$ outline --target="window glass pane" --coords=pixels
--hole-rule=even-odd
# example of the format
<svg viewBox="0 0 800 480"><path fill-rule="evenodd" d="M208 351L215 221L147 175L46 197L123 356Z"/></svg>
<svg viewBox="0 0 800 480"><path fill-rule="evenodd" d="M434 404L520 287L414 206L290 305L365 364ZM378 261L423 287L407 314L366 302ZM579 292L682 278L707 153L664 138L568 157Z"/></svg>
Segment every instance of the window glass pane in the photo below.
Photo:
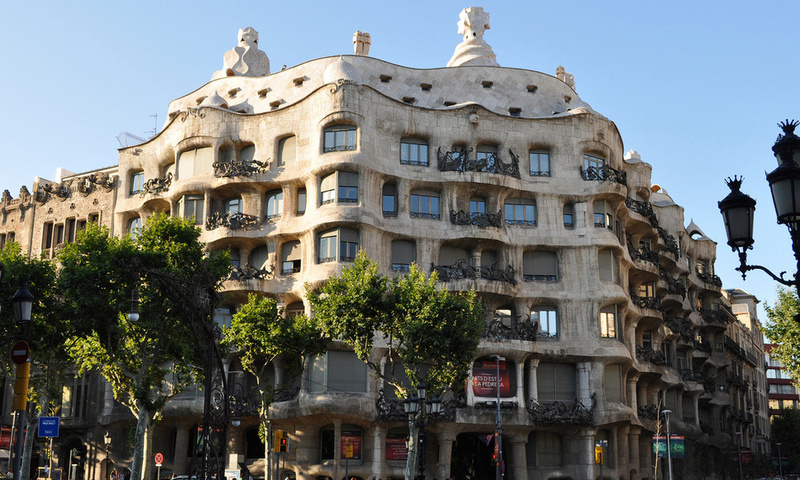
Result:
<svg viewBox="0 0 800 480"><path fill-rule="evenodd" d="M327 387L328 391L353 392L366 392L367 380L367 365L356 357L353 352L345 351L329 351L328 354Z"/></svg>
<svg viewBox="0 0 800 480"><path fill-rule="evenodd" d="M621 370L619 363L612 365L606 365L604 373L604 389L607 402L622 403L623 400L622 393Z"/></svg>
<svg viewBox="0 0 800 480"><path fill-rule="evenodd" d="M325 392L325 384L326 382L325 373L326 355L316 355L312 360L309 373L309 392L315 393Z"/></svg>
<svg viewBox="0 0 800 480"><path fill-rule="evenodd" d="M268 219L280 217L282 213L282 191L274 191L267 194L267 217Z"/></svg>
<svg viewBox="0 0 800 480"><path fill-rule="evenodd" d="M306 210L306 206L307 194L305 188L301 188L297 190L297 215L303 215Z"/></svg>
<svg viewBox="0 0 800 480"><path fill-rule="evenodd" d="M616 307L612 306L603 308L600 312L600 325L601 337L608 338L616 338Z"/></svg>
<svg viewBox="0 0 800 480"><path fill-rule="evenodd" d="M549 163L549 153L544 151L531 151L529 153L530 175L535 176L550 176Z"/></svg>

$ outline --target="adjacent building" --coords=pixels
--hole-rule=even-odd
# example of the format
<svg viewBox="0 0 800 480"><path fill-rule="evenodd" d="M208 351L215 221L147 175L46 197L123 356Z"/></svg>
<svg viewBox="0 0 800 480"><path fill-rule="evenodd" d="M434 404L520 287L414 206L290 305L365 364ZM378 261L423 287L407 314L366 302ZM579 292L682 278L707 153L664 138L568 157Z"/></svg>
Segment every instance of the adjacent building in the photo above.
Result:
<svg viewBox="0 0 800 480"><path fill-rule="evenodd" d="M670 430L685 437L685 458L674 461L686 478L724 469L738 430L758 452L766 441L766 401L752 389L765 383L752 300L743 291L726 294L713 270L717 245L692 222L661 186L651 183L652 167L634 151L625 151L618 127L578 96L574 77L559 67L555 75L499 66L485 36L490 16L474 6L462 12L458 33L464 37L445 68L415 69L368 57L370 37L358 31L354 38L356 54L319 58L272 74L255 30L245 28L211 81L169 104L167 123L150 141L120 149L118 164L79 175L61 171L54 181L39 179L13 199L7 190L0 201L0 244L15 241L27 252L52 256L90 221L107 225L115 235L133 234L155 212L196 219L208 250L229 250L234 266L216 319L223 325L252 292L275 297L288 313L310 312L304 289L341 272L362 248L389 275L403 275L413 263L438 274L444 288L460 291L475 289L487 305L486 330L465 389L445 396L445 415L426 426L424 472L432 478L478 479L494 475L487 435L493 433L498 384L502 410L505 475L510 479L587 479L600 475L594 448L603 448L603 475L615 478L654 478L653 434L665 432L661 411L670 410ZM281 478L327 480L350 475L363 480L403 478L408 424L392 388L373 377L353 353L334 343L328 353L309 360L301 379L289 383L280 365L275 365L276 386L283 392L271 409L272 427L288 433L290 447L278 466L266 461L255 416L247 416L230 433L231 466L246 465L254 478L269 475L277 468ZM58 465L72 478L106 479L129 464L131 419L98 374L71 379L62 396L63 433L55 450ZM198 453L195 440L202 408L202 392L192 388L170 403L154 432L154 449L165 456L162 474L191 474ZM229 379L246 390L248 380L234 357L228 359ZM386 349L375 346L376 362L387 355Z"/></svg>

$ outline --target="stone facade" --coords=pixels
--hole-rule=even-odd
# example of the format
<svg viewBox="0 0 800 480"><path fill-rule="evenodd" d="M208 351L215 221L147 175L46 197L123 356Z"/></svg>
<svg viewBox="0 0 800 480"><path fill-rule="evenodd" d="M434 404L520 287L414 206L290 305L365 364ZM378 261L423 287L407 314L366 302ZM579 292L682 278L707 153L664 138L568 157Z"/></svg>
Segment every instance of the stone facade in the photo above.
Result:
<svg viewBox="0 0 800 480"><path fill-rule="evenodd" d="M734 319L713 270L716 245L693 224L686 228L683 211L660 186L651 184L651 166L625 147L616 125L578 97L572 76L560 68L557 75L500 67L482 37L489 15L476 8L472 16L480 20L481 49L492 57L440 69L416 70L361 55L321 58L265 76L247 76L246 58L269 62L257 48L257 34L250 30L237 60L226 53L225 66L208 84L172 102L164 129L147 142L120 150L118 166L48 182L43 180L16 199L3 195L0 239L17 241L31 254L52 253L88 220L104 223L117 235L132 232L154 212L196 217L208 250L228 249L235 269L224 287L226 302L218 311L221 323L253 292L274 296L287 311L310 311L304 289L339 273L361 248L388 274L401 276L412 262L438 274L444 288L461 291L475 289L487 305L487 328L465 390L446 397L446 415L426 427L425 472L436 479L492 476L491 448L479 440L494 431L496 383L489 356L504 356L500 377L506 476L510 479L595 478L601 471L594 461L595 444L604 444L603 476L634 479L653 478L652 434L661 430L658 411L671 409L671 428L713 455L732 445L726 373L725 333ZM272 427L289 433L290 449L280 460L281 478L313 479L342 478L346 471L360 479L403 477L403 442L408 426L397 399L349 352L334 344L330 353L310 360L298 384L282 384L283 368L275 366L276 385L286 391L271 410ZM64 424L72 442L82 444L80 463L85 479L107 479L113 465L120 470L131 459L126 440L131 418L114 402L108 386L95 375L86 380L84 420ZM164 473L188 474L194 453L191 447L202 410L202 395L192 389L171 403L155 429L154 451L165 452ZM258 440L256 417L247 417L231 432L230 449L257 477L275 469ZM723 469L721 455L705 460L687 449L684 479L703 469ZM247 384L235 357L227 363L233 383ZM343 459L344 443L358 444L357 458ZM59 464L66 466L67 446L59 450ZM376 344L375 359L380 362L387 350Z"/></svg>

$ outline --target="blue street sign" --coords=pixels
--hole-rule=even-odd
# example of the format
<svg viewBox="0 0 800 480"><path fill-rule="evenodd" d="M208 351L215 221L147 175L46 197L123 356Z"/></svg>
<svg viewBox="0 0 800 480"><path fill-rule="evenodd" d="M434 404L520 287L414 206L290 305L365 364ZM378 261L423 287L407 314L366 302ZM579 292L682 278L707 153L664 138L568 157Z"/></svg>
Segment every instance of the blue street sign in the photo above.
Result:
<svg viewBox="0 0 800 480"><path fill-rule="evenodd" d="M60 417L40 417L39 420L38 433L38 437L59 437Z"/></svg>

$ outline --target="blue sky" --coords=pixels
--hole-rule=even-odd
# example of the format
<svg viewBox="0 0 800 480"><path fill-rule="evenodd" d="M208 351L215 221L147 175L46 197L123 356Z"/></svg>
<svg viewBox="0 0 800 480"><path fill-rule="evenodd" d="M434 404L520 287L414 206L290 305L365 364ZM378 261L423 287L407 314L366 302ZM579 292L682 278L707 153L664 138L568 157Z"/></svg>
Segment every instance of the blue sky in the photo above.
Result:
<svg viewBox="0 0 800 480"><path fill-rule="evenodd" d="M775 283L760 272L752 272L745 283L734 269L739 261L727 246L716 202L728 194L723 179L734 174L745 176L743 190L757 199L755 248L749 259L776 271L796 269L786 228L777 225L764 174L777 166L770 149L779 131L777 121L800 116L797 19L800 15L800 2L690 1L665 2L619 1L485 1L478 4L491 14L491 28L485 36L501 65L553 73L560 64L575 76L577 90L582 99L618 125L627 149L636 149L653 168L652 182L660 184L685 210L686 222L692 219L719 245L716 269L726 288L742 288L771 303L775 297ZM14 197L37 176L53 179L58 166L78 173L117 164L118 135L124 130L143 137L164 122L168 102L205 84L221 66L223 53L235 45L238 28L251 26L260 32L260 47L268 54L273 71L323 56L352 53L352 33L366 29L372 36L371 56L402 65L421 68L444 67L460 39L456 25L460 10L470 4L448 0L392 2L259 2L147 1L133 2L0 2L0 92L1 190L8 189Z"/></svg>

